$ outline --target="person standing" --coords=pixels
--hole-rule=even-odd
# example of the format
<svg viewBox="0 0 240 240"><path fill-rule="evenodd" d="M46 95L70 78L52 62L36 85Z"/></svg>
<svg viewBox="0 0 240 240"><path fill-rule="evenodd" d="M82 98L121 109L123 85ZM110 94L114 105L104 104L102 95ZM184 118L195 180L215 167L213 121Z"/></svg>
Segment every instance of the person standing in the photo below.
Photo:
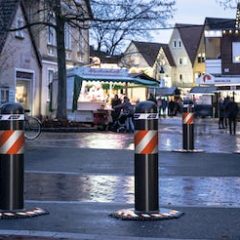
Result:
<svg viewBox="0 0 240 240"><path fill-rule="evenodd" d="M236 135L237 116L239 111L238 105L237 104L232 97L226 106L226 110L229 122L229 129L230 135Z"/></svg>
<svg viewBox="0 0 240 240"><path fill-rule="evenodd" d="M120 108L116 108L114 107L121 104L121 100L118 96L117 93L112 100L111 103L111 105L113 110L112 113L111 112L113 122L114 122L119 118L121 111L121 109Z"/></svg>
<svg viewBox="0 0 240 240"><path fill-rule="evenodd" d="M152 93L150 93L149 98L146 100L154 102L156 104L157 104L157 100L156 99Z"/></svg>
<svg viewBox="0 0 240 240"><path fill-rule="evenodd" d="M124 96L123 103L115 106L114 109L118 109L116 108L122 109L123 114L126 116L126 123L125 121L127 132L134 132L135 127L134 126L133 119L134 111L134 107L130 102L129 98L126 96Z"/></svg>

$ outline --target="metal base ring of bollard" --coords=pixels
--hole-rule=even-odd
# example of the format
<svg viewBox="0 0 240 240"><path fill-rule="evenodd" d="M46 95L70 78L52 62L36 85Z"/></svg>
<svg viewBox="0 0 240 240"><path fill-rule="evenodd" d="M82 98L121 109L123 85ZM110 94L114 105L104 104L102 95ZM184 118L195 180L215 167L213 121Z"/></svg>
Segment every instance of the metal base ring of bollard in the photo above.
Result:
<svg viewBox="0 0 240 240"><path fill-rule="evenodd" d="M133 209L122 209L110 214L110 216L121 220L142 221L156 221L172 219L176 219L182 216L184 213L174 210L163 208L161 208L159 212L149 213L143 213L137 212Z"/></svg>
<svg viewBox="0 0 240 240"><path fill-rule="evenodd" d="M193 150L189 149L190 150L182 149L176 149L171 151L175 152L188 153L200 153L205 151L201 149L191 149Z"/></svg>
<svg viewBox="0 0 240 240"><path fill-rule="evenodd" d="M3 219L9 219L26 218L36 217L38 216L45 215L49 214L49 212L43 209L39 208L32 208L34 209L30 209L14 210L15 211L7 210L0 210L0 220Z"/></svg>

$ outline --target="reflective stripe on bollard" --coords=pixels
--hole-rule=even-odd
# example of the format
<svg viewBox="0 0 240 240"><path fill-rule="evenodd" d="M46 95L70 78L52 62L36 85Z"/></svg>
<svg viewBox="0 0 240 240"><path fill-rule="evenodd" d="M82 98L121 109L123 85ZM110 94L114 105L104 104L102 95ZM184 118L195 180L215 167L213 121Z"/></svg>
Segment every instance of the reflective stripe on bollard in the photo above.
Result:
<svg viewBox="0 0 240 240"><path fill-rule="evenodd" d="M150 101L143 102L140 102L136 107L134 116L135 128L134 140L135 148L135 157L134 161L135 169L135 209L121 209L109 215L113 217L124 220L132 220L149 221L156 220L173 219L179 217L184 214L176 210L164 209L159 210L159 194L158 187L159 189L158 178L158 120L157 107L155 103Z"/></svg>
<svg viewBox="0 0 240 240"><path fill-rule="evenodd" d="M21 209L24 207L23 199L24 175L24 132L24 111L23 107L19 104L15 103L9 103L1 105L0 132L0 180L0 193L1 191L0 200L0 209L6 210L10 210Z"/></svg>
<svg viewBox="0 0 240 240"><path fill-rule="evenodd" d="M135 136L134 140L135 148L135 211L143 213L154 213L159 211L158 190L158 120L157 107L155 103L150 101L146 101L144 102L140 102L136 107L134 116L135 126Z"/></svg>
<svg viewBox="0 0 240 240"><path fill-rule="evenodd" d="M182 120L183 128L182 126L183 132L183 150L190 151L188 150L193 151L194 149L194 113L194 109L192 105L188 105L183 108Z"/></svg>
<svg viewBox="0 0 240 240"><path fill-rule="evenodd" d="M0 219L19 218L23 218L37 216L49 213L43 209L37 208L26 210L24 207L24 145L25 140L24 133L24 109L20 104L16 103L5 103L0 108L0 194Z"/></svg>

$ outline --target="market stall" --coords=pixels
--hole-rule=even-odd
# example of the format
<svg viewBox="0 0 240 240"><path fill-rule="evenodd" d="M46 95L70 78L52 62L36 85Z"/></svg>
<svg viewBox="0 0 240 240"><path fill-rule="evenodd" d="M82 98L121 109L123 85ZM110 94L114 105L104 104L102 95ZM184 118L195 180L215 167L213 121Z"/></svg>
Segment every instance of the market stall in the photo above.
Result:
<svg viewBox="0 0 240 240"><path fill-rule="evenodd" d="M193 87L190 91L190 95L192 95L192 97L194 104L195 112L196 116L204 117L209 116L213 117L214 116L217 109L216 108L216 103L217 99L216 98L215 93L217 89L215 86L195 86L197 87Z"/></svg>
<svg viewBox="0 0 240 240"><path fill-rule="evenodd" d="M105 125L111 120L106 116L110 116L109 112L111 112L111 100L115 94L123 95L127 94L126 88L129 88L141 86L147 87L152 86L158 86L158 82L152 78L152 80L140 78L129 74L127 69L109 69L85 67L78 67L67 70L67 113L68 119L81 122L86 122L94 124L99 124L102 120ZM57 106L57 79L54 79L52 86L52 106ZM100 115L104 116L100 119Z"/></svg>

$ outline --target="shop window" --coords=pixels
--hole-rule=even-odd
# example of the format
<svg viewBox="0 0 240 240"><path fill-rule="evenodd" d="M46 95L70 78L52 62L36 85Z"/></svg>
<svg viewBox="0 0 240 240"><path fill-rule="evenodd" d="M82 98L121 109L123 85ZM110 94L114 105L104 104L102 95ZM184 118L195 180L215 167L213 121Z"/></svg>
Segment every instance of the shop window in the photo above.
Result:
<svg viewBox="0 0 240 240"><path fill-rule="evenodd" d="M240 42L233 42L232 45L232 59L233 63L240 63Z"/></svg>

